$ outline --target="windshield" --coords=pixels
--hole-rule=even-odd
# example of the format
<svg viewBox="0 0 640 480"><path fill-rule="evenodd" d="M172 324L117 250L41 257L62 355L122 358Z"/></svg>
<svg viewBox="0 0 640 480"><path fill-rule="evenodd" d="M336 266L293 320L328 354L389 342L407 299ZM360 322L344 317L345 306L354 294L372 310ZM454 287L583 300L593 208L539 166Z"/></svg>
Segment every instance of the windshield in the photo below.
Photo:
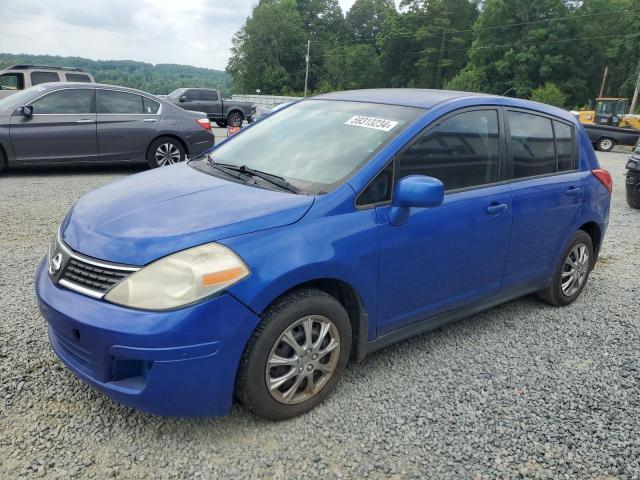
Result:
<svg viewBox="0 0 640 480"><path fill-rule="evenodd" d="M34 89L43 88L41 87L31 87L31 88L24 90L17 92L19 93L12 94L7 97L0 99L0 110L4 110L14 106L22 106L29 101L33 97Z"/></svg>
<svg viewBox="0 0 640 480"><path fill-rule="evenodd" d="M187 90L184 88L179 89L175 90L168 95L169 98L178 98Z"/></svg>
<svg viewBox="0 0 640 480"><path fill-rule="evenodd" d="M382 146L396 136L410 123L425 112L421 109L406 107L355 102L320 100L308 100L299 102L272 115L257 123L245 132L224 142L210 154L211 159L216 162L245 167L282 177L296 188L311 194L327 193L340 185L361 167Z"/></svg>

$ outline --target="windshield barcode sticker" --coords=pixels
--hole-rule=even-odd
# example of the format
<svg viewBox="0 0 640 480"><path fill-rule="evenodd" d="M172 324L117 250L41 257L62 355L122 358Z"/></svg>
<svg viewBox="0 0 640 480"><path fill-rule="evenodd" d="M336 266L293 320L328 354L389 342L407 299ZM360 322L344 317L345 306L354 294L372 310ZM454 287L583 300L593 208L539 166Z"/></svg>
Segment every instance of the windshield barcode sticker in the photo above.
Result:
<svg viewBox="0 0 640 480"><path fill-rule="evenodd" d="M355 126L374 129L383 131L388 132L398 125L399 122L379 118L363 116L354 116L344 123L347 125Z"/></svg>

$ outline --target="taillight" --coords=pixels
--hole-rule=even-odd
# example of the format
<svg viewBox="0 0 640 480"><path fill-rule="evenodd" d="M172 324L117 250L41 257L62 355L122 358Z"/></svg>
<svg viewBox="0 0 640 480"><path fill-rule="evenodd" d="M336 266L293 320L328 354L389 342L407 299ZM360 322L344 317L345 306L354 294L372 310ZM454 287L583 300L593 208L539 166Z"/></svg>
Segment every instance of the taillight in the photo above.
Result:
<svg viewBox="0 0 640 480"><path fill-rule="evenodd" d="M592 173L603 185L611 194L612 191L612 178L610 174L607 170L601 169L592 169Z"/></svg>
<svg viewBox="0 0 640 480"><path fill-rule="evenodd" d="M211 131L212 129L210 121L207 119L198 119L194 121L206 130Z"/></svg>

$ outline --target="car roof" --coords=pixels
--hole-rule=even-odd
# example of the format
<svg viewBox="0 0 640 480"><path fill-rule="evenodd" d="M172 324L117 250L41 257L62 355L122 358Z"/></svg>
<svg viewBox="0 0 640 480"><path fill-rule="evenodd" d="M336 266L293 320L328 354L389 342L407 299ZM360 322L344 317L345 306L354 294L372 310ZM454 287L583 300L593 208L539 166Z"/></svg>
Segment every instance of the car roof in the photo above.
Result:
<svg viewBox="0 0 640 480"><path fill-rule="evenodd" d="M101 88L133 93L144 95L152 97L156 97L156 95L136 89L116 85L84 82L51 82L39 84L31 88L58 89L76 88L80 87L85 88Z"/></svg>
<svg viewBox="0 0 640 480"><path fill-rule="evenodd" d="M370 89L343 91L324 94L310 98L310 100L329 100L363 102L383 104L417 108L428 110L444 102L455 100L458 106L471 106L475 104L489 104L499 106L527 109L554 116L575 124L579 124L574 115L563 109L546 104L523 99L471 92L444 90L406 88L388 88L386 89Z"/></svg>
<svg viewBox="0 0 640 480"><path fill-rule="evenodd" d="M387 88L383 89L371 89L353 90L329 93L313 97L312 99L335 100L365 102L385 104L429 109L438 104L451 99L463 97L487 97L488 95L478 93L446 90L403 88Z"/></svg>

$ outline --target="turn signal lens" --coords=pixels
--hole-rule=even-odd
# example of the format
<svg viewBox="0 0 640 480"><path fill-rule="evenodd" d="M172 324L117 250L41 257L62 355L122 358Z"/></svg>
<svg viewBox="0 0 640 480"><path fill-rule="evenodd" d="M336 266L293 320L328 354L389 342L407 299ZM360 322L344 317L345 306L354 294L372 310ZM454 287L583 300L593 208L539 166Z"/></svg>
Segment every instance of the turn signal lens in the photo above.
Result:
<svg viewBox="0 0 640 480"><path fill-rule="evenodd" d="M607 170L601 169L592 169L592 173L605 187L611 194L612 191L612 178L610 174Z"/></svg>

